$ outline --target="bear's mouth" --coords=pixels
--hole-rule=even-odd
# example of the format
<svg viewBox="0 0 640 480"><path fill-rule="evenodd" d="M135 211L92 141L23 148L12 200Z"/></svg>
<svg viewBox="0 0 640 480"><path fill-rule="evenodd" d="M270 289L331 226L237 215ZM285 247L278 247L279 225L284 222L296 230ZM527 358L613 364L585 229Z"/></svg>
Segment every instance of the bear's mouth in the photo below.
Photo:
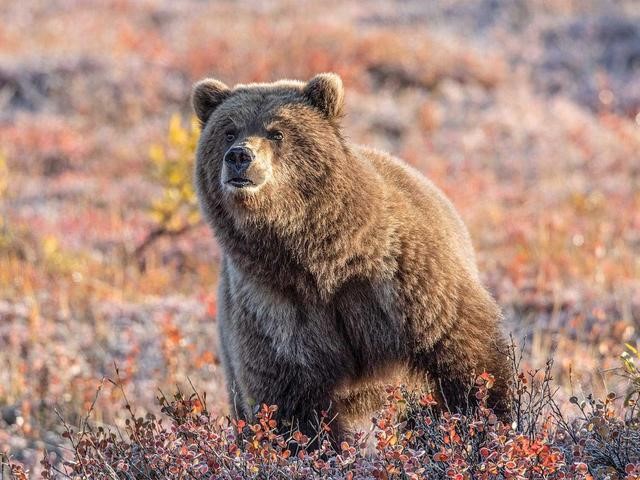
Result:
<svg viewBox="0 0 640 480"><path fill-rule="evenodd" d="M230 179L226 182L226 183L236 188L243 188L249 186L253 186L254 184L252 181L247 178L241 177L235 177Z"/></svg>

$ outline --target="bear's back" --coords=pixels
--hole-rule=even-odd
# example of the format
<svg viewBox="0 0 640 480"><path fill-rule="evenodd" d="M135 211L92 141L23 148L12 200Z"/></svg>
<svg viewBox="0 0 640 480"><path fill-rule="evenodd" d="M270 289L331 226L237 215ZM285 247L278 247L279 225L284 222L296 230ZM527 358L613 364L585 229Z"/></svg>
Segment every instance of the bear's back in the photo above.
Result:
<svg viewBox="0 0 640 480"><path fill-rule="evenodd" d="M399 221L398 229L410 236L419 235L425 241L433 244L446 243L446 248L452 248L457 258L474 277L478 276L475 255L470 236L466 227L453 205L443 192L421 173L401 160L382 151L362 146L352 146L352 152L364 161L371 163L384 184L390 204L391 218Z"/></svg>

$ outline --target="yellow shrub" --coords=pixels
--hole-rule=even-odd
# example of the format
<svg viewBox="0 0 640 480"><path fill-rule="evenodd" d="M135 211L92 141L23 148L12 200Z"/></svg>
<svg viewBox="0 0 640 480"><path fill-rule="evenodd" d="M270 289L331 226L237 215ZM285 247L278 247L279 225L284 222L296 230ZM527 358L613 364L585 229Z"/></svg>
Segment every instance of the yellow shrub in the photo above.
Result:
<svg viewBox="0 0 640 480"><path fill-rule="evenodd" d="M190 127L184 127L180 116L176 114L171 117L166 141L162 144L155 144L150 147L149 155L154 167L154 175L161 184L163 188L162 196L154 201L151 208L151 215L158 224L159 228L167 232L178 232L196 224L201 220L192 180L195 150L199 133L199 127L196 120L192 118Z"/></svg>

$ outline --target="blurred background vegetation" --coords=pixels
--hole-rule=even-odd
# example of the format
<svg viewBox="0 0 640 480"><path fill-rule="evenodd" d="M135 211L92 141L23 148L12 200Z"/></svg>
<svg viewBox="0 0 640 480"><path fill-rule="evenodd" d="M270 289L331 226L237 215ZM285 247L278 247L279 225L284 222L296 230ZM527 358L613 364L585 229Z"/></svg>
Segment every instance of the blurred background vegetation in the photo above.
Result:
<svg viewBox="0 0 640 480"><path fill-rule="evenodd" d="M630 387L625 374L637 377L638 330L640 326L640 4L633 0L327 1L180 1L0 0L0 413L0 449L35 469L41 449L59 450L59 425L54 406L72 423L84 415L103 376L112 376L115 361L129 396L141 409L156 410L156 392L190 380L208 394L210 409L227 411L215 343L215 288L219 254L209 230L201 223L190 179L197 131L187 104L191 83L207 75L230 83L309 77L322 70L339 72L347 87L346 133L350 140L386 149L420 169L449 195L471 229L484 279L503 306L507 325L518 341L526 341L525 367L539 367L551 356L560 399ZM121 391L105 387L95 406L95 420L118 424Z"/></svg>

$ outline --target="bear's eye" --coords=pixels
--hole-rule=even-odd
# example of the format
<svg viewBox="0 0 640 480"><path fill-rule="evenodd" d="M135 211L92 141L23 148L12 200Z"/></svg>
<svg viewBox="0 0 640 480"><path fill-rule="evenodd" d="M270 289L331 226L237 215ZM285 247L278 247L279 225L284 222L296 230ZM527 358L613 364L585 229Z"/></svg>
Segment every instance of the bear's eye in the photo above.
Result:
<svg viewBox="0 0 640 480"><path fill-rule="evenodd" d="M283 140L284 136L284 134L280 131L274 130L276 131L270 131L268 134L269 138L272 140L280 141Z"/></svg>
<svg viewBox="0 0 640 480"><path fill-rule="evenodd" d="M235 140L236 136L235 132L231 131L227 131L225 134L225 138L227 142L231 142Z"/></svg>

